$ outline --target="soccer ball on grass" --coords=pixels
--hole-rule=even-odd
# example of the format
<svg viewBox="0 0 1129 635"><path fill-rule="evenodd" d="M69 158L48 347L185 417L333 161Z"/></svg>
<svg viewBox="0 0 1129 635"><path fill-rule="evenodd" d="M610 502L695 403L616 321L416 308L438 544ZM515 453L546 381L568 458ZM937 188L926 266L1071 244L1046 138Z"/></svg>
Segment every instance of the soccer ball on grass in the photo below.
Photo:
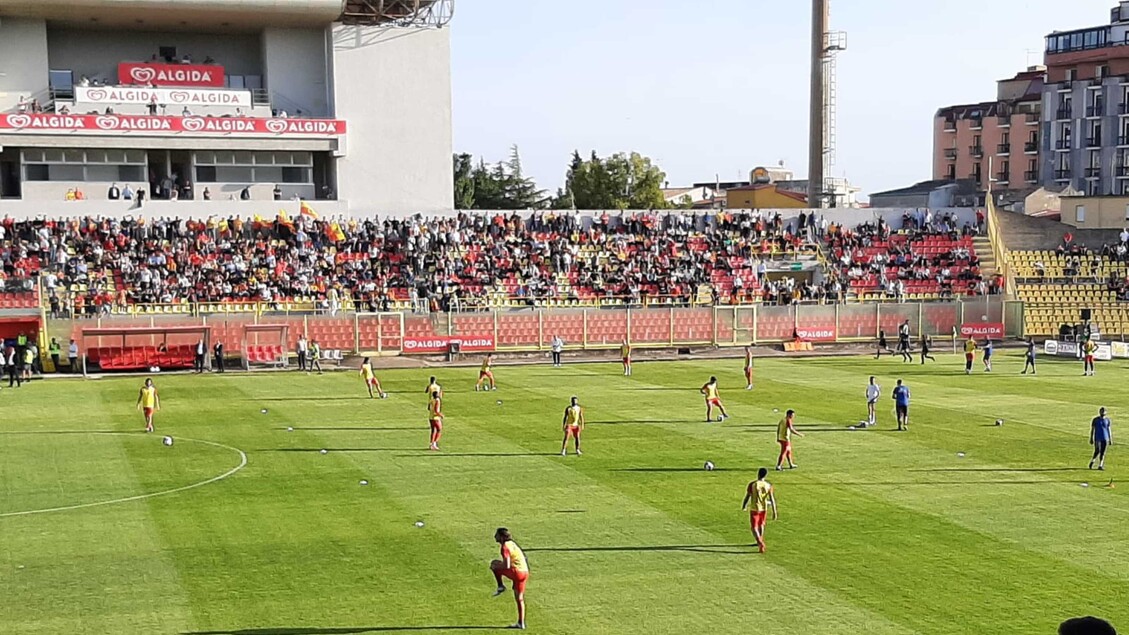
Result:
<svg viewBox="0 0 1129 635"><path fill-rule="evenodd" d="M710 461L706 461L703 467L707 471L712 471L715 469L715 465Z"/></svg>
<svg viewBox="0 0 1129 635"><path fill-rule="evenodd" d="M165 446L172 446L174 442L173 438L170 436L167 436L163 437L162 442Z"/></svg>

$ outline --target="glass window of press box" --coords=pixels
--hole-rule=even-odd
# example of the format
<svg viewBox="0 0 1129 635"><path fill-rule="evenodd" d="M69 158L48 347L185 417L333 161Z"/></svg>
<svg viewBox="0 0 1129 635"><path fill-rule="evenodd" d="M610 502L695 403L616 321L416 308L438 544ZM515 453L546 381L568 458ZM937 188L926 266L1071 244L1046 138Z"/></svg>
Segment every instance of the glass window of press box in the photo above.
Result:
<svg viewBox="0 0 1129 635"><path fill-rule="evenodd" d="M265 183L312 184L313 158L311 152L200 151L195 153L196 181L200 183Z"/></svg>
<svg viewBox="0 0 1129 635"><path fill-rule="evenodd" d="M56 181L111 182L146 181L147 160L145 151L113 149L85 150L80 149L25 149L21 151L22 162L26 181Z"/></svg>

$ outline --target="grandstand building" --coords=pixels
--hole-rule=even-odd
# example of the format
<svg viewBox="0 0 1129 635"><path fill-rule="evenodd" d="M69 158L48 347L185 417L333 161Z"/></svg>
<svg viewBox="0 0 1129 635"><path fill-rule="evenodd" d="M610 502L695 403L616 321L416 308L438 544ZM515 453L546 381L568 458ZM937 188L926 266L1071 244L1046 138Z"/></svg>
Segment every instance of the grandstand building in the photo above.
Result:
<svg viewBox="0 0 1129 635"><path fill-rule="evenodd" d="M194 200L183 207L198 217L229 210L232 197L276 209L275 200L322 199L319 209L346 211L363 206L387 213L447 210L452 204L450 38L451 0L70 0L0 0L0 208L43 212L43 202L85 198L83 213L122 214L137 205L137 198L110 201L110 188L144 190L148 215L160 214L166 199ZM249 202L244 213L258 210Z"/></svg>

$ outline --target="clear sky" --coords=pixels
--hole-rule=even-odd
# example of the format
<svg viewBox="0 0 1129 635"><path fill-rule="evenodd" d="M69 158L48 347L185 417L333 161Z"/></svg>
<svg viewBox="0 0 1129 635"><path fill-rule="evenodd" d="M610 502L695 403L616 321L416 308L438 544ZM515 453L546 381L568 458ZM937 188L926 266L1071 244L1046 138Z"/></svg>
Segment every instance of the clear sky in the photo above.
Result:
<svg viewBox="0 0 1129 635"><path fill-rule="evenodd" d="M457 0L452 32L455 149L494 161L505 157L511 144L519 145L527 172L546 190L561 186L570 153L637 151L653 158L666 172L672 187L693 182L747 178L750 168L785 161L801 178L806 176L810 1L802 0ZM931 178L932 116L940 106L995 99L995 82L1042 60L1043 38L1048 32L1106 24L1115 0L832 0L832 29L847 31L849 50L840 56L837 176L847 176L867 194Z"/></svg>

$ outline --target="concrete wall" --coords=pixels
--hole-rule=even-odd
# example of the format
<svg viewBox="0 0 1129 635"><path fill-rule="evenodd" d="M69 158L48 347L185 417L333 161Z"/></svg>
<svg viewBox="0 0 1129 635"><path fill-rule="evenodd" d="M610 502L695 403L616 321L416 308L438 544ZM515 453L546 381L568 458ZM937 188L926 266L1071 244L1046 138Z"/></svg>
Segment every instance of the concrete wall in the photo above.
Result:
<svg viewBox="0 0 1129 635"><path fill-rule="evenodd" d="M1063 223L1082 229L1119 229L1129 226L1129 197L1122 196L1118 197L1061 197L1061 219ZM1078 220L1078 207L1083 207L1085 211L1083 220Z"/></svg>
<svg viewBox="0 0 1129 635"><path fill-rule="evenodd" d="M329 115L330 107L327 58L328 42L327 28L295 29L267 28L262 35L262 51L264 86L270 93L276 108L287 110L292 117L298 108L311 116L324 117Z"/></svg>
<svg viewBox="0 0 1129 635"><path fill-rule="evenodd" d="M445 29L356 27L336 25L333 31L334 104L336 117L348 120L347 155L337 162L338 198L362 200L385 212L448 212L453 206L451 76L450 65L450 31Z"/></svg>
<svg viewBox="0 0 1129 635"><path fill-rule="evenodd" d="M50 28L47 33L50 68L54 70L72 70L76 82L84 75L93 79L100 78L112 84L117 84L117 68L121 61L147 61L162 46L175 46L179 56L191 54L194 61L200 62L210 55L224 70L226 75L252 75L259 76L263 74L262 53L259 34L225 34L221 36L199 33L168 33L135 31L131 32Z"/></svg>
<svg viewBox="0 0 1129 635"><path fill-rule="evenodd" d="M0 22L0 112L9 111L17 105L21 96L32 97L48 89L48 56L46 23L42 20L4 18Z"/></svg>

